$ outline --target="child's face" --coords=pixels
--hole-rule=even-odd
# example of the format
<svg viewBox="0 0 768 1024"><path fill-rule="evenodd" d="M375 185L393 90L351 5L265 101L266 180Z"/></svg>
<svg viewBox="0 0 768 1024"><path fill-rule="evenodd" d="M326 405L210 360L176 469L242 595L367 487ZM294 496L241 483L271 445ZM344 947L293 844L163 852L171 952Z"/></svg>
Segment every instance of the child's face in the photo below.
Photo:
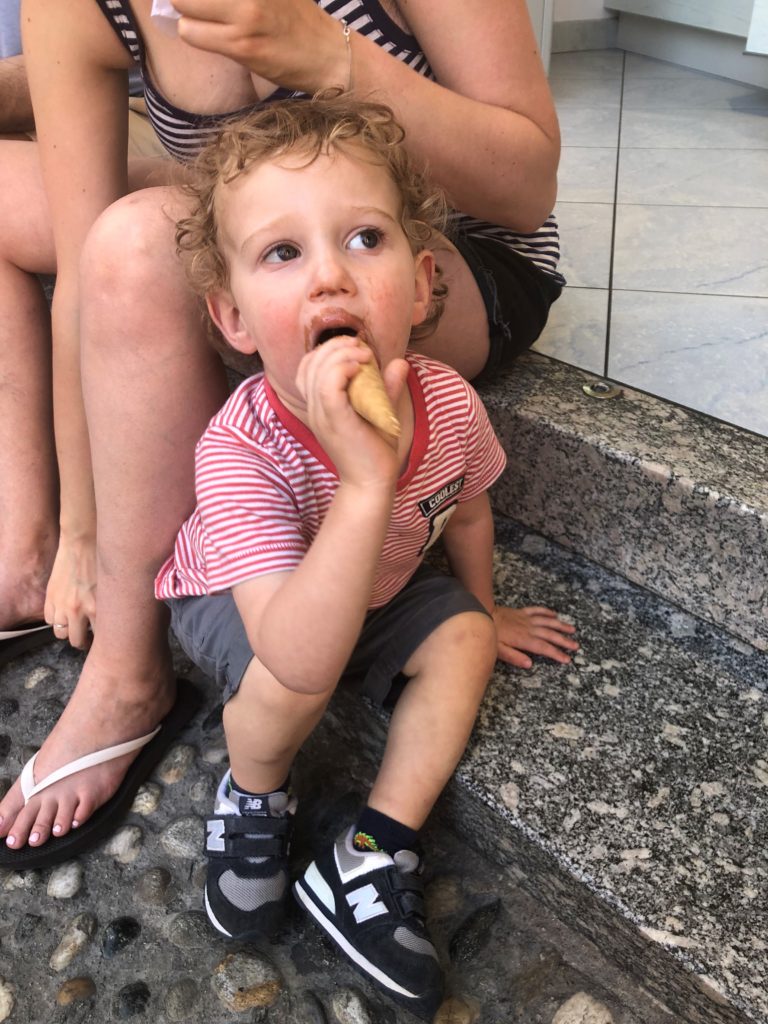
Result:
<svg viewBox="0 0 768 1024"><path fill-rule="evenodd" d="M304 354L321 342L323 330L347 327L364 331L381 367L405 353L412 325L423 321L430 302L433 259L429 252L414 256L400 222L400 201L397 189L384 168L338 150L302 167L302 157L263 163L225 187L219 202L222 245L230 270L230 290L208 296L209 311L231 345L245 353L259 352L271 385L286 404L300 415L304 407L295 383L297 367Z"/></svg>

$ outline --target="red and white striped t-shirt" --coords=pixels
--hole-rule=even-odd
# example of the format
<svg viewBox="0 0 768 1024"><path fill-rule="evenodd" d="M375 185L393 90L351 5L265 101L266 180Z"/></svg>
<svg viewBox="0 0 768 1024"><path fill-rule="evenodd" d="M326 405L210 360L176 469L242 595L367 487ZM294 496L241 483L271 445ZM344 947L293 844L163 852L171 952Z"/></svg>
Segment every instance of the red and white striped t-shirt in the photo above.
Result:
<svg viewBox="0 0 768 1024"><path fill-rule="evenodd" d="M257 576L296 569L319 530L339 482L335 469L309 429L284 407L262 374L245 380L214 418L196 448L197 508L181 528L173 552L156 576L155 593L159 599L216 594ZM392 517L380 559L370 607L381 607L401 589L421 562L425 549L438 537L454 506L487 490L503 470L506 459L476 392L455 371L436 361L409 352L410 373L408 383L414 409L414 438L407 465L398 482Z"/></svg>

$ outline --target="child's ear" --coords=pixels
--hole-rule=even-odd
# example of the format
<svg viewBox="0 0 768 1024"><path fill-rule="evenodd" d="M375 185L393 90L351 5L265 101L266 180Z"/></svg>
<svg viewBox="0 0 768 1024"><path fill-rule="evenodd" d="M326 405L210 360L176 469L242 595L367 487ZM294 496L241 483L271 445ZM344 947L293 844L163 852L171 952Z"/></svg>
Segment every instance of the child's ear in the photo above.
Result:
<svg viewBox="0 0 768 1024"><path fill-rule="evenodd" d="M412 325L415 326L423 322L427 316L430 308L432 296L432 289L435 273L435 257L431 251L424 249L415 256L415 282L414 305L412 321Z"/></svg>
<svg viewBox="0 0 768 1024"><path fill-rule="evenodd" d="M207 293L206 302L209 315L228 343L236 350L249 355L254 354L257 350L256 344L241 317L233 297L229 291L223 289Z"/></svg>

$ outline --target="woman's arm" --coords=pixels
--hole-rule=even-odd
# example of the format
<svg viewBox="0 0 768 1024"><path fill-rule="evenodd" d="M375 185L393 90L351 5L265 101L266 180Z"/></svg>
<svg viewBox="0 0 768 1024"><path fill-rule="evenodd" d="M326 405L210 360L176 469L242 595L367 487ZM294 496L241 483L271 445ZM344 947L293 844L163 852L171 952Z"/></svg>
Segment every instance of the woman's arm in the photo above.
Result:
<svg viewBox="0 0 768 1024"><path fill-rule="evenodd" d="M559 148L559 130L550 91L537 49L525 0L485 0L481 5L459 0L400 0L400 6L441 84L426 80L366 37L351 33L352 77L355 94L388 103L406 130L408 147L429 167L432 177L446 189L456 207L472 215L522 231L534 230L544 221L554 205ZM278 6L266 0L242 0L236 5L224 0L178 0L177 9L185 16L179 24L180 36L192 45L224 54L273 82L312 93L318 89L347 84L347 53L341 26L310 0L282 0Z"/></svg>
<svg viewBox="0 0 768 1024"><path fill-rule="evenodd" d="M401 0L401 6L441 85L428 82L397 61L399 73L385 67L384 52L367 38L355 37L355 90L389 103L406 130L409 147L429 166L432 175L447 191L455 206L466 213L523 231L538 228L554 207L560 146L557 117L524 0L487 0L479 5L460 0Z"/></svg>

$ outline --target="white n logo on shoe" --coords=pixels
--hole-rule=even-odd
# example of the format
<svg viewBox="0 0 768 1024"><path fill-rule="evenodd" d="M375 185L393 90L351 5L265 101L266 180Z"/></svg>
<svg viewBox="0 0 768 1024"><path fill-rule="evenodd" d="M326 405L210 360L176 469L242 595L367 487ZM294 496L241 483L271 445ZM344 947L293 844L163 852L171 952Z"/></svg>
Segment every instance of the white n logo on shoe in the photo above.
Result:
<svg viewBox="0 0 768 1024"><path fill-rule="evenodd" d="M243 809L245 811L262 811L263 800L260 798L247 797L244 802Z"/></svg>
<svg viewBox="0 0 768 1024"><path fill-rule="evenodd" d="M380 901L377 890L373 884L369 884L346 894L346 900L353 911L356 922L360 924L372 918L388 913L386 906Z"/></svg>
<svg viewBox="0 0 768 1024"><path fill-rule="evenodd" d="M207 850L221 852L225 851L225 841L224 837L225 829L225 825L224 821L214 819L207 821L206 825L208 831L206 843Z"/></svg>

